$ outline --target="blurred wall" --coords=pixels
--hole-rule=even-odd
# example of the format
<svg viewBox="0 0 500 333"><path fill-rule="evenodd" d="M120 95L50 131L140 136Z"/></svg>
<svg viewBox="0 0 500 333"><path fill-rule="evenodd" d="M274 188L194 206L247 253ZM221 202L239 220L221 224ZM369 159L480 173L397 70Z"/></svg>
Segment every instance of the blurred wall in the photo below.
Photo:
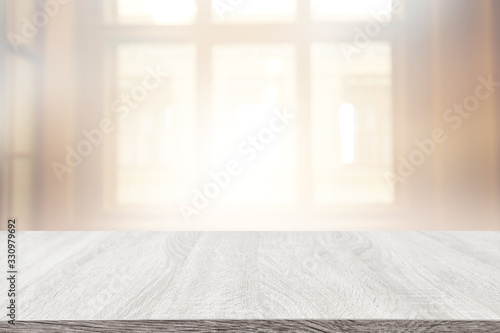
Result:
<svg viewBox="0 0 500 333"><path fill-rule="evenodd" d="M76 85L77 81L76 42L76 17L78 13L76 9L76 1L68 1L52 19L45 29L43 44L44 63L41 69L43 83L41 88L43 108L41 141L42 145L42 158L40 167L42 172L42 188L43 194L39 199L41 203L40 229L75 229L74 221L75 193L79 191L74 185L74 173L68 173L65 181L60 183L54 175L52 163L56 161L64 161L66 157L66 150L61 148L68 146L74 147L76 141L77 97Z"/></svg>
<svg viewBox="0 0 500 333"><path fill-rule="evenodd" d="M403 56L397 65L405 71L401 87L396 87L396 100L404 101L408 108L395 111L395 130L398 136L395 146L402 156L409 156L416 148L414 141L432 137L433 130L442 129L447 139L436 146L436 150L414 174L404 182L396 185L409 209L400 214L368 215L353 219L346 216L332 218L325 216L313 220L304 215L279 225L293 230L362 229L447 229L500 230L500 133L499 91L482 100L475 111L458 113L454 109L454 105L463 103L469 96L473 96L480 81L478 77L488 78L492 74L494 81L500 82L500 6L497 0L426 0L418 2L408 16L407 40L398 46L395 52ZM94 194L81 190L86 179L78 178L77 171L67 174L64 182L58 182L51 165L52 161L63 161L66 156L65 146L75 146L83 123L93 124L95 120L80 113L86 106L93 107L103 98L97 88L102 82L91 86L81 77L97 70L82 67L82 58L96 56L83 42L88 28L81 26L82 14L92 15L90 7L76 1L67 1L63 8L44 30L42 45L43 63L40 67L41 82L40 153L39 175L41 183L35 199L39 203L35 222L20 228L54 230L79 229L235 229L239 230L262 229L276 229L276 225L257 221L244 221L236 225L230 221L213 221L209 225L197 224L189 226L178 224L168 224L160 218L144 220L140 214L132 214L123 219L112 215L105 218L96 217L92 212L97 203L85 204ZM85 168L91 171L100 167L99 160L92 157ZM103 188L95 188L95 193L102 193Z"/></svg>
<svg viewBox="0 0 500 333"><path fill-rule="evenodd" d="M500 38L498 28L498 1L444 0L446 1L434 1L433 72L435 125L446 129L450 139L440 147L435 160L436 204L439 228L476 229L496 229L500 227L499 161L500 148L499 123L500 84L492 88L491 95L480 101L479 105L475 111L468 111L467 106L472 110L477 87L483 82L479 77L486 79L492 77L495 82L500 82L498 74L499 60L494 48ZM457 105L465 104L463 113L447 111ZM490 93L482 87L481 92L485 94Z"/></svg>

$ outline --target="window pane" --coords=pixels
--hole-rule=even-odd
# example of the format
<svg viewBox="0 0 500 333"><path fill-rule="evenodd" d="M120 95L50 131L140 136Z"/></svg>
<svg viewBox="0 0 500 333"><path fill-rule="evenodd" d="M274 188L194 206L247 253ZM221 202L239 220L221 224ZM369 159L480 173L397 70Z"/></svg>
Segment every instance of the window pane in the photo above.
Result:
<svg viewBox="0 0 500 333"><path fill-rule="evenodd" d="M384 172L391 169L392 154L391 83L391 49L389 43L377 42L366 48L363 54L352 58L350 62L346 60L338 44L314 44L312 48L312 96L313 108L312 121L314 184L314 202L321 204L353 204L392 203L393 194L384 177Z"/></svg>
<svg viewBox="0 0 500 333"><path fill-rule="evenodd" d="M212 0L212 13L213 21L217 23L233 23L284 22L294 21L296 9L296 0L249 0Z"/></svg>
<svg viewBox="0 0 500 333"><path fill-rule="evenodd" d="M311 12L313 20L329 20L352 21L360 21L374 19L373 13L379 13L385 10L388 14L391 7L391 0L315 0L311 0ZM383 19L386 20L385 16Z"/></svg>
<svg viewBox="0 0 500 333"><path fill-rule="evenodd" d="M107 0L107 6L106 11L111 22L109 23L126 24L142 24L165 25L190 24L195 21L197 9L195 0L116 0Z"/></svg>
<svg viewBox="0 0 500 333"><path fill-rule="evenodd" d="M181 189L185 189L187 184L192 182L195 163L194 156L196 140L195 101L195 46L190 44L123 44L118 47L118 96L127 95L131 106L129 114L118 121L118 147L117 199L119 204L160 204L177 202ZM159 79L150 75L151 71L159 71L168 75Z"/></svg>
<svg viewBox="0 0 500 333"><path fill-rule="evenodd" d="M278 125L284 129L279 133L273 132L273 139L268 139L270 122L275 116L275 110L287 107L289 113L294 113L295 61L294 46L287 44L271 45L241 44L239 45L221 45L214 48L214 89L213 147L214 152L213 167L219 169L233 158L241 161L243 172L220 197L219 203L224 204L270 204L295 202L297 194L296 182L297 184L295 126L292 120L288 125ZM266 142L258 141L257 149L250 143L251 137L259 137L260 133Z"/></svg>

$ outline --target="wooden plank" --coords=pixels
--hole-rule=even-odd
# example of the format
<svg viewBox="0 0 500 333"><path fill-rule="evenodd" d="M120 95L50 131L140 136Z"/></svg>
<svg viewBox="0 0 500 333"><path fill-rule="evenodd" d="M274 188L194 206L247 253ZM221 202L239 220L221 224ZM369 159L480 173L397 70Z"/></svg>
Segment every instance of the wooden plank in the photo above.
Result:
<svg viewBox="0 0 500 333"><path fill-rule="evenodd" d="M270 319L358 320L427 321L500 321L500 232L18 232L18 321L52 320L255 320ZM0 235L0 247L5 248L5 232ZM0 301L5 305L6 293L1 292ZM0 261L5 262L5 251L1 251ZM8 290L2 281L1 290Z"/></svg>

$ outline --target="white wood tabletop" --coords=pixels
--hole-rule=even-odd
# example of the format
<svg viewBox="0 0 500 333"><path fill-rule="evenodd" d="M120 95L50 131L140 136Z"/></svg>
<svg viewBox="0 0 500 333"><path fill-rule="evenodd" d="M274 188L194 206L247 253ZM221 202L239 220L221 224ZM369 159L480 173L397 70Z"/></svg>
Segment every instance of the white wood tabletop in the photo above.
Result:
<svg viewBox="0 0 500 333"><path fill-rule="evenodd" d="M18 321L97 320L235 320L282 319L351 320L452 320L500 321L500 232L19 232L17 236L18 252ZM7 281L2 279L0 298L4 305L7 301ZM1 248L6 249L6 232L1 232ZM1 263L7 262L6 251L1 251Z"/></svg>

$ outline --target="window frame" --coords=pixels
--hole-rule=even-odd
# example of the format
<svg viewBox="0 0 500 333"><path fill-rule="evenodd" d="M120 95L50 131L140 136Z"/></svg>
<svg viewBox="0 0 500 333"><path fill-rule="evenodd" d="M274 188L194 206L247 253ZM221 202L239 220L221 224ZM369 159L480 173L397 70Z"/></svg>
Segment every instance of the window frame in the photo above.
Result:
<svg viewBox="0 0 500 333"><path fill-rule="evenodd" d="M296 91L297 121L302 125L297 127L298 153L298 204L291 207L276 206L276 209L248 214L248 220L261 218L267 214L278 214L282 220L311 218L319 220L332 219L385 219L403 215L409 211L410 188L405 183L395 186L395 200L393 204L336 206L326 205L313 205L313 174L311 150L303 147L311 147L311 75L310 56L311 44L317 42L352 42L355 27L363 27L364 22L316 22L311 19L310 0L297 0L296 20L292 23L219 24L212 21L211 1L197 0L197 17L192 25L155 26L133 25L128 26L99 24L85 29L79 29L79 53L82 64L99 64L99 69L82 66L79 75L82 87L93 86L92 91L80 94L81 101L90 102L95 113L79 110L77 128L95 127L96 119L103 116L106 107L106 87L114 80L103 73L107 64L112 64L109 56L113 45L123 42L190 42L196 44L196 97L198 174L203 177L209 165L211 153L209 144L202 138L211 137L209 125L212 113L212 91L205 86L212 87L212 45L219 44L254 43L290 43L296 46ZM77 203L76 214L79 221L102 219L135 221L146 218L155 221L173 217L169 212L151 210L150 206L140 211L130 209L108 210L101 203L109 203L110 183L105 180L106 174L92 175L98 183L93 185L83 180L96 168L110 170L116 152L105 152L100 148L100 153L92 155L82 168L82 176L77 175L76 186L82 186L82 193L77 193ZM406 93L408 79L404 70L407 53L407 21L393 20L373 41L389 41L392 51L392 108L393 168L396 164L396 157L408 148L408 117ZM84 24L87 18L99 18L100 22L104 20L102 1L90 0L79 4L79 23ZM210 218L228 220L241 219L241 212L235 211L221 215L213 214ZM180 215L178 211L171 211L175 217ZM101 187L104 191L94 191Z"/></svg>

